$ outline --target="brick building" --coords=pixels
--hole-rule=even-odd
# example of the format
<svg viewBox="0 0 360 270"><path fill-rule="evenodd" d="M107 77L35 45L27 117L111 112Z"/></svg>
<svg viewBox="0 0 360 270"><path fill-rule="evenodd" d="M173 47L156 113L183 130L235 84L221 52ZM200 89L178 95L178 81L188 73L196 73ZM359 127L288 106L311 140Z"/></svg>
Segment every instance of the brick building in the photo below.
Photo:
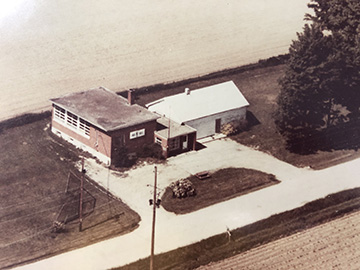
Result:
<svg viewBox="0 0 360 270"><path fill-rule="evenodd" d="M186 125L181 125L165 117L161 117L156 121L158 122L157 129L154 134L155 138L155 143L159 144L162 148L162 154L165 158L179 154L188 151L195 150L196 144L196 130Z"/></svg>
<svg viewBox="0 0 360 270"><path fill-rule="evenodd" d="M133 103L131 92L128 93L128 100L107 89L101 87L96 89L70 94L57 98L51 99L52 103L52 125L51 129L53 133L63 138L78 147L92 154L105 164L110 165L124 150L128 154L135 153L145 145L149 145L154 143L154 133L156 129L158 116L142 107Z"/></svg>

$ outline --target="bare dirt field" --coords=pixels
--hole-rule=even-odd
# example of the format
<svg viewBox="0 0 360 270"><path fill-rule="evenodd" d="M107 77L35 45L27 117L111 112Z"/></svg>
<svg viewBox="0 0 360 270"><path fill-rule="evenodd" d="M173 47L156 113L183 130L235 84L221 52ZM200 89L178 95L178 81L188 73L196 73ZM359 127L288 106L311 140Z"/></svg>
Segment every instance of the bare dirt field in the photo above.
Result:
<svg viewBox="0 0 360 270"><path fill-rule="evenodd" d="M79 214L79 180L80 174L75 165L79 158L76 150L64 142L51 135L49 128L50 117L46 117L43 119L17 127L7 128L2 124L0 128L0 148L2 152L0 156L0 240L0 268L6 268L80 247L128 232L136 228L140 219L138 215L118 199L112 196L90 179L85 179L84 185L83 202L84 217L83 221L82 232L79 232L78 218ZM53 224L56 220L67 224L58 232L53 232ZM68 180L69 172L71 172L67 194L65 191Z"/></svg>
<svg viewBox="0 0 360 270"><path fill-rule="evenodd" d="M360 228L359 224L360 220L360 212L356 212L351 214L302 232L281 239L256 248L227 259L198 268L199 270L222 269L278 269L360 269Z"/></svg>
<svg viewBox="0 0 360 270"><path fill-rule="evenodd" d="M260 59L287 52L292 39L296 39L296 32L302 31L304 14L309 11L306 0L279 0L275 1L259 0L255 2L250 0L220 2L215 0L205 1L165 1L155 0L150 3L144 0L137 1L125 0L121 1L111 0L98 1L92 0L64 1L18 0L16 1L0 1L0 69L1 79L0 120L6 119L12 116L35 110L48 110L50 106L48 99L64 94L102 86L116 91L158 83L175 81L249 63L256 62ZM16 5L9 14L4 14L4 3Z"/></svg>

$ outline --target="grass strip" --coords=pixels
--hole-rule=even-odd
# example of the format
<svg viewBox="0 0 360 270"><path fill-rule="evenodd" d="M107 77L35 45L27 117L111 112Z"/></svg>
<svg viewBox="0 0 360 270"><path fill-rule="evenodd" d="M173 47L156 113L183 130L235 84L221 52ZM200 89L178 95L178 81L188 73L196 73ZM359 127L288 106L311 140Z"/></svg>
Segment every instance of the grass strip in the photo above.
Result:
<svg viewBox="0 0 360 270"><path fill-rule="evenodd" d="M277 214L265 219L232 231L230 242L226 233L220 234L201 241L188 246L157 255L154 260L155 269L192 269L213 262L225 259L260 245L265 244L278 239L327 222L359 210L360 208L360 188L356 188L329 195L324 198L308 203L303 206L283 213ZM119 270L149 269L149 257L127 265L114 269Z"/></svg>

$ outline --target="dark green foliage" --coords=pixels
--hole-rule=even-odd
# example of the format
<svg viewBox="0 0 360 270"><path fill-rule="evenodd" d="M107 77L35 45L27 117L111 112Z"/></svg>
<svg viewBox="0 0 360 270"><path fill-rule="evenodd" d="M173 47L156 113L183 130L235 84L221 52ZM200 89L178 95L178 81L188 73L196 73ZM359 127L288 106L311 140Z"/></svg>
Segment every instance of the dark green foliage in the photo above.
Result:
<svg viewBox="0 0 360 270"><path fill-rule="evenodd" d="M279 130L285 137L291 150L303 152L316 151L321 145L324 134L329 135L326 130L347 121L358 121L360 114L360 1L350 0L312 0L309 6L314 9L315 15L307 14L307 18L313 22L312 26L305 25L303 33L298 34L298 39L290 46L290 55L285 76L280 82L281 90L278 99L279 107L275 115L275 121Z"/></svg>
<svg viewBox="0 0 360 270"><path fill-rule="evenodd" d="M38 113L29 113L16 117L0 122L0 133L4 130L11 128L22 126L26 124L28 124L51 117L51 111L44 111L46 112Z"/></svg>
<svg viewBox="0 0 360 270"><path fill-rule="evenodd" d="M118 168L123 167L131 167L135 162L135 160L129 158L128 151L125 147L117 147L119 148L114 148L114 152L112 160L112 164L113 166Z"/></svg>
<svg viewBox="0 0 360 270"><path fill-rule="evenodd" d="M360 95L360 7L360 1L356 0L312 0L308 6L314 10L315 16L307 15L307 18L312 20L315 24L323 30L327 30L333 39L332 46L332 57L329 62L335 76L333 80L334 97L338 103L346 107L351 112L348 116L350 120L359 119Z"/></svg>
<svg viewBox="0 0 360 270"><path fill-rule="evenodd" d="M275 115L275 120L279 130L286 138L289 145L292 150L306 152L312 149L313 144L317 144L315 139L323 127L327 125L325 119L332 119L334 114L334 107L331 90L329 88L333 77L326 64L327 60L331 55L331 38L323 35L318 27L305 25L303 34L298 34L298 40L294 41L290 48L290 56L285 75L280 81L281 91L278 97L278 109Z"/></svg>
<svg viewBox="0 0 360 270"><path fill-rule="evenodd" d="M360 18L360 1L356 0L311 0L311 3L307 5L314 10L315 15L306 14L306 18L313 21L315 23L320 26L322 30L327 30L333 33L341 34L347 43L354 45L356 41L357 43L360 30L359 24Z"/></svg>
<svg viewBox="0 0 360 270"><path fill-rule="evenodd" d="M144 158L151 158L160 159L164 159L162 155L162 149L160 145L155 143L154 143L150 145L144 145L144 146L140 152L138 154L139 157Z"/></svg>

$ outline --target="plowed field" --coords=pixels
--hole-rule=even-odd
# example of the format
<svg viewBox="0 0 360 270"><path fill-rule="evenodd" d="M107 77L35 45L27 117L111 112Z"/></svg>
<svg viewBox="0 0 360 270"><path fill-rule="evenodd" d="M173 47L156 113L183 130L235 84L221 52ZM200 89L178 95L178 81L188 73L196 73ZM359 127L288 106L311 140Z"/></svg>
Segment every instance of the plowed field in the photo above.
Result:
<svg viewBox="0 0 360 270"><path fill-rule="evenodd" d="M250 0L212 1L150 1L112 0L100 1L92 0L62 1L19 0L15 1L0 1L0 69L1 79L0 120L24 113L51 109L48 99L72 92L103 86L115 91L158 83L176 81L224 69L243 65L276 55L286 53L291 42L304 25L303 16L308 11L306 0L280 0L274 1L260 0L255 2Z"/></svg>
<svg viewBox="0 0 360 270"><path fill-rule="evenodd" d="M253 249L222 261L214 263L198 268L198 270L225 269L288 269L360 269L360 212L354 213L296 234L292 235Z"/></svg>

